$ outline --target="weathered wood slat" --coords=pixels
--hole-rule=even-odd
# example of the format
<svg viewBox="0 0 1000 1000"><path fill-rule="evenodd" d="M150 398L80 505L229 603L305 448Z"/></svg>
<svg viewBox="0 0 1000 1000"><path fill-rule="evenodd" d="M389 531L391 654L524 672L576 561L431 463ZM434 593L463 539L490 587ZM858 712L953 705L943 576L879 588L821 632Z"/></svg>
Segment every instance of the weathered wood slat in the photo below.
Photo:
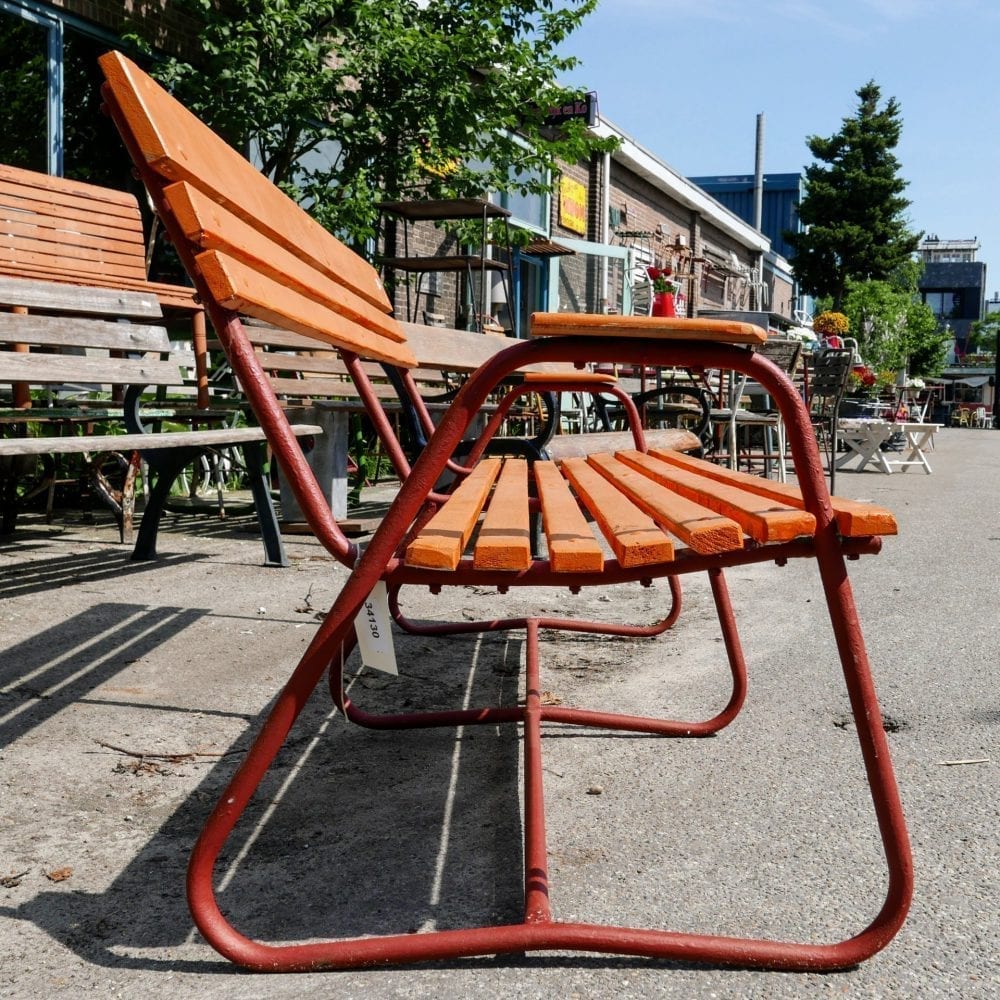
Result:
<svg viewBox="0 0 1000 1000"><path fill-rule="evenodd" d="M0 276L0 306L22 306L28 308L99 316L116 315L124 318L145 319L159 318L163 315L156 295L150 292L114 289Z"/></svg>
<svg viewBox="0 0 1000 1000"><path fill-rule="evenodd" d="M574 457L586 457L590 454L604 452L613 452L631 446L632 436L630 432L613 431L578 434L560 434L551 438L546 447L551 458L558 462ZM683 452L701 448L701 440L692 432L678 427L644 431L648 448L677 449Z"/></svg>
<svg viewBox="0 0 1000 1000"><path fill-rule="evenodd" d="M180 383L177 365L170 361L143 359L105 358L73 355L0 352L0 381L23 382L33 385L54 385L66 383L80 384L169 386Z"/></svg>
<svg viewBox="0 0 1000 1000"><path fill-rule="evenodd" d="M247 427L145 434L95 435L60 437L22 438L0 439L0 456L19 455L71 454L86 454L185 447L221 447L265 440L261 428ZM320 436L323 428L314 425L293 425L292 429L296 436Z"/></svg>
<svg viewBox="0 0 1000 1000"><path fill-rule="evenodd" d="M79 318L43 315L35 313L20 314L0 313L0 342L17 343L50 347L89 347L146 352L167 352L172 349L165 327L145 324L122 323L92 319L81 322Z"/></svg>

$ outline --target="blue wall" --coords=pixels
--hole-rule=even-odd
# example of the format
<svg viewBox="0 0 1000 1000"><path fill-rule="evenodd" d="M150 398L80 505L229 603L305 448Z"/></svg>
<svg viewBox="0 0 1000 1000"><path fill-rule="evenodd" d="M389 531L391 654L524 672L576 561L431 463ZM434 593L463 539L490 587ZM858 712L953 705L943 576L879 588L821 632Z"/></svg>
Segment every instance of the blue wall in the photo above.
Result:
<svg viewBox="0 0 1000 1000"><path fill-rule="evenodd" d="M802 196L803 176L795 173L763 174L762 231L770 240L774 251L787 259L792 248L787 244L782 235L785 230L796 232L800 229L797 208ZM687 178L752 226L754 219L754 198L753 193L754 175L725 175Z"/></svg>

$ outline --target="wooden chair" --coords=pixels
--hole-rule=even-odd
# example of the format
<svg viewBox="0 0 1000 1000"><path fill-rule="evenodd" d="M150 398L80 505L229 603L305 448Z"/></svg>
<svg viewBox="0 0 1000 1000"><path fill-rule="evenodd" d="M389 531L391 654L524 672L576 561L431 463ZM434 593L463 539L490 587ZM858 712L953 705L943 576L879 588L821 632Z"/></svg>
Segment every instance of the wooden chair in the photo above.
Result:
<svg viewBox="0 0 1000 1000"><path fill-rule="evenodd" d="M746 966L811 970L851 966L887 945L905 918L913 886L907 835L844 558L874 552L896 523L882 508L829 498L807 414L789 379L753 350L765 337L756 327L734 322L555 314L533 316L533 340L513 343L472 373L411 469L400 455L378 398L369 391L361 356L405 369L415 362L373 269L342 246L121 54L104 55L105 100L307 518L327 550L352 572L270 712L253 746L212 813L194 849L187 882L191 909L200 931L222 954L251 969L293 971L544 950L594 951ZM869 925L847 940L823 945L560 920L550 907L542 780L542 724L569 724L679 737L715 734L738 714L745 693L745 667L724 576L727 566L815 558L824 585L890 874L885 903ZM523 727L525 788L524 917L512 924L276 945L251 939L224 917L213 885L216 860L311 694L327 670L336 705L355 723L382 728L517 724ZM344 693L343 660L357 644L355 619L378 583L397 595L401 587L497 587L499 604L509 587L582 588L666 578L674 595L680 575L707 572L734 679L727 705L706 721L644 718L544 703L540 693L540 631L564 629L608 631L601 626L538 614L439 628L443 631L519 630L526 632L526 702L517 704L375 716L355 705ZM760 480L669 451L647 452L640 431L634 448L614 454L536 463L480 457L487 441L480 440L459 468L452 459L457 444L494 387L521 367L544 362L735 368L764 384L784 416L801 489ZM242 313L337 345L404 480L397 497L363 554L340 532L306 466L243 331ZM532 552L528 523L531 512L541 512L548 552ZM448 496L434 489L449 463L459 482ZM587 521L599 524L610 555ZM649 634L621 625L617 635Z"/></svg>

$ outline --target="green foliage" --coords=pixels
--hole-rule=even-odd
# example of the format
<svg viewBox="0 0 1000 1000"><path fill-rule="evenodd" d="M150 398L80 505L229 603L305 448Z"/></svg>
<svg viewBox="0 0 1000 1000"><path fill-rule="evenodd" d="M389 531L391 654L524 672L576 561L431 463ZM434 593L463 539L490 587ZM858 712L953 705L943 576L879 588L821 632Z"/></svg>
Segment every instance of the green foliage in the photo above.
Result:
<svg viewBox="0 0 1000 1000"><path fill-rule="evenodd" d="M932 310L918 299L917 288L921 266L909 259L885 280L849 281L844 296L843 310L850 320L851 333L858 341L860 353L868 365L876 371L895 371L904 367L912 377L937 375L943 367L950 337L940 329Z"/></svg>
<svg viewBox="0 0 1000 1000"><path fill-rule="evenodd" d="M971 324L970 332L966 346L967 353L990 354L995 354L997 350L997 339L1000 334L1000 313L992 313L981 320L977 320Z"/></svg>
<svg viewBox="0 0 1000 1000"><path fill-rule="evenodd" d="M830 137L809 136L806 143L817 162L806 168L806 193L798 209L804 232L784 234L794 249L789 258L801 287L810 294L831 298L833 309L841 310L850 280L887 280L914 252L922 234L910 232L903 214L910 203L902 196L907 183L898 176L900 164L892 152L898 143L902 127L899 105L892 97L880 108L881 90L872 80L856 91L860 103L854 117L844 118L841 131Z"/></svg>
<svg viewBox="0 0 1000 1000"><path fill-rule="evenodd" d="M486 191L539 193L559 161L573 162L609 145L589 134L582 122L570 122L553 135L544 128L545 110L581 96L555 82L578 61L557 51L598 0L570 0L554 10L553 0L480 0L459 4L449 0L257 0L218 4L213 0L177 0L177 6L198 19L202 57L196 67L173 59L160 64L154 72L180 98L239 149L255 148L264 172L329 228L359 246L374 235L378 200L482 195Z"/></svg>

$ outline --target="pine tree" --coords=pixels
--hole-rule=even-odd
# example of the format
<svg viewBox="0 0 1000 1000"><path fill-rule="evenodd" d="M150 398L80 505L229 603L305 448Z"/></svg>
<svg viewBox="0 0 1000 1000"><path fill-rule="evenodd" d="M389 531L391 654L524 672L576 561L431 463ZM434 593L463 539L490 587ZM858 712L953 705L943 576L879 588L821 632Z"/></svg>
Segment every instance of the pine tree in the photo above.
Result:
<svg viewBox="0 0 1000 1000"><path fill-rule="evenodd" d="M910 232L904 214L910 203L902 196L907 184L899 175L900 164L892 152L898 143L902 128L899 104L891 97L880 110L881 90L872 80L856 91L860 103L854 117L844 118L842 130L829 138L809 136L807 146L817 162L806 168L806 192L798 209L804 231L785 235L794 249L789 259L802 290L815 296L832 298L834 309L841 309L849 280L885 280L914 253L922 234Z"/></svg>

